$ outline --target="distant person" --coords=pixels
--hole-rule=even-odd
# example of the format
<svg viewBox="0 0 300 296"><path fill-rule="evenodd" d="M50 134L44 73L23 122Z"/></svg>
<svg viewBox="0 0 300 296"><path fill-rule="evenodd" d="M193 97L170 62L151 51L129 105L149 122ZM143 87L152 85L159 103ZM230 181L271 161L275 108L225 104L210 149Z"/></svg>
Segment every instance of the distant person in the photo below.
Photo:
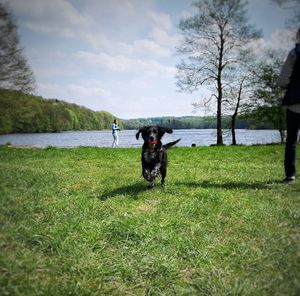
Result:
<svg viewBox="0 0 300 296"><path fill-rule="evenodd" d="M283 98L282 105L287 107L286 116L287 136L285 146L285 157L284 164L285 172L286 176L284 180L286 182L291 182L295 180L296 168L296 146L298 138L298 132L300 125L300 28L299 28L296 35L296 43L295 47L290 51L284 64L281 70L278 80L278 85L286 89L285 94Z"/></svg>
<svg viewBox="0 0 300 296"><path fill-rule="evenodd" d="M120 131L119 127L118 126L118 121L116 118L113 122L112 127L112 133L113 139L112 148L117 148L118 146L118 131Z"/></svg>

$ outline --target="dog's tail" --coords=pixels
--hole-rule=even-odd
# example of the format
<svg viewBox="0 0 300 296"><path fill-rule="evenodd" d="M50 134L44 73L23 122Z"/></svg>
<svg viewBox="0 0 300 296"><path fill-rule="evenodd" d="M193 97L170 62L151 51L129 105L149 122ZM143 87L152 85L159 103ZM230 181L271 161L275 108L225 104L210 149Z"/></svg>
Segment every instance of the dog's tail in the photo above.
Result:
<svg viewBox="0 0 300 296"><path fill-rule="evenodd" d="M166 149L167 149L173 146L181 140L182 139L178 139L178 140L168 143L162 146L165 148Z"/></svg>

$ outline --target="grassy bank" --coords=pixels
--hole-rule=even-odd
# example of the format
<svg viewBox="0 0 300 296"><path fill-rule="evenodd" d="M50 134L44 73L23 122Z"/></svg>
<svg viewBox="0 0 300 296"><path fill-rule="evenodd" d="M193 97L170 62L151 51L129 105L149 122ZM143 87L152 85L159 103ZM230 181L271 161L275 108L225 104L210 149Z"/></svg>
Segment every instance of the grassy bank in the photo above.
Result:
<svg viewBox="0 0 300 296"><path fill-rule="evenodd" d="M5 147L0 147L0 295L300 295L300 181L287 185L279 182L283 176L283 145L271 146L174 148L168 152L170 160L165 190L159 187L146 191L146 183L141 179L140 149L107 149L87 148L65 149L25 149Z"/></svg>

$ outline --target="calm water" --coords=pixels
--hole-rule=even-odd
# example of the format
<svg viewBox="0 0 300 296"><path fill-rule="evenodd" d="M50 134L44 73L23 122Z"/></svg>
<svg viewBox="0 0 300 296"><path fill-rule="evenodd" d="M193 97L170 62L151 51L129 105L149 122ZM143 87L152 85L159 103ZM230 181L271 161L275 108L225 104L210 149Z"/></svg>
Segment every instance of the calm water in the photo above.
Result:
<svg viewBox="0 0 300 296"><path fill-rule="evenodd" d="M59 147L95 146L96 147L111 147L112 141L112 136L111 131L71 131L73 132L51 133L27 134L18 134L0 135L0 144L10 143L14 145L26 145L40 147L54 146ZM194 143L198 146L208 146L216 143L216 130L212 129L189 129L185 130L174 130L173 134L164 134L163 143L166 143L181 138L181 140L176 146L185 146L189 147ZM271 130L237 130L236 133L237 143L246 145L257 144L266 144L280 141L279 131ZM135 139L136 130L124 130L119 133L119 147L140 147L143 142L141 139L137 140ZM231 136L229 132L224 132L224 144L231 144Z"/></svg>

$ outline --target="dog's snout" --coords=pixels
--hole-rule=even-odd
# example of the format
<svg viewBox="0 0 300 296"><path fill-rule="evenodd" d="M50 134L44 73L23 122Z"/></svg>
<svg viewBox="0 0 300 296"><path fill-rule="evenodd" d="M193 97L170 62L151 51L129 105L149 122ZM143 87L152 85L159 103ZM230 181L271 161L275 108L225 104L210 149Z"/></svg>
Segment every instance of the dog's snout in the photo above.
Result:
<svg viewBox="0 0 300 296"><path fill-rule="evenodd" d="M156 138L152 135L150 135L149 138L150 141L152 141Z"/></svg>

